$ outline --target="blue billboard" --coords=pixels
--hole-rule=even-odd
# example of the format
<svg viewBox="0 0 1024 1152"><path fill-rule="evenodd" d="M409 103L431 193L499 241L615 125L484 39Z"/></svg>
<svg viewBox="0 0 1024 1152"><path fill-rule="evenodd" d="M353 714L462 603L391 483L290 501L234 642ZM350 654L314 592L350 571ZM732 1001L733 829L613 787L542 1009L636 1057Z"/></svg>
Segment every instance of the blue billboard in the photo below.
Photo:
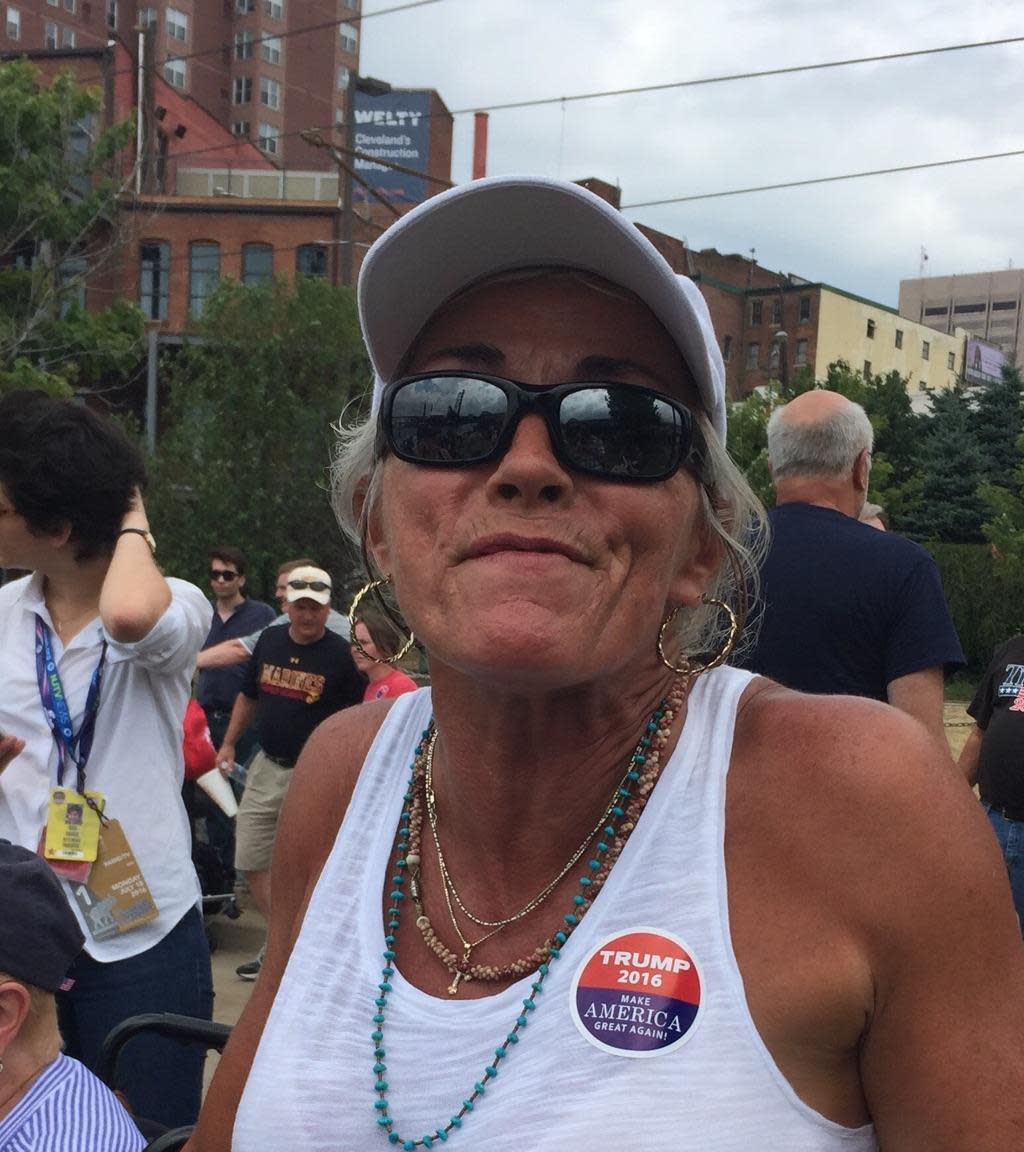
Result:
<svg viewBox="0 0 1024 1152"><path fill-rule="evenodd" d="M375 159L355 159L355 170L386 199L396 204L415 205L427 198L426 182L420 177L399 171L388 165L389 161L415 171L427 172L428 161L431 94L397 90L381 95L371 95L357 90L355 97L355 150ZM353 198L358 205L373 202L373 197L354 181Z"/></svg>

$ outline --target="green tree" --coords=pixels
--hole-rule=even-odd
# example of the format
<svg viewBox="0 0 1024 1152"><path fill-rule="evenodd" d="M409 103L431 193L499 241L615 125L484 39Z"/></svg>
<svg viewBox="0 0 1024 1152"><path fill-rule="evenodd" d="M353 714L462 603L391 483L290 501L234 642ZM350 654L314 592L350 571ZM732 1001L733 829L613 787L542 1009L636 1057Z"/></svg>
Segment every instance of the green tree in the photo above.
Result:
<svg viewBox="0 0 1024 1152"><path fill-rule="evenodd" d="M94 388L137 367L145 324L139 310L124 302L97 316L84 312L77 303L84 282L115 252L116 158L131 136L130 122L103 131L98 128L102 103L99 91L81 87L65 73L43 87L38 70L24 59L0 66L0 390L36 386L61 394Z"/></svg>
<svg viewBox="0 0 1024 1152"><path fill-rule="evenodd" d="M351 291L301 276L293 285L278 281L248 288L226 280L206 305L195 342L184 346L168 369L171 396L168 428L159 444L147 506L161 541L161 559L168 571L200 581L209 547L224 543L241 547L250 557L250 591L265 598L271 596L278 563L293 556L311 555L334 575L337 588L356 563L341 535L329 506L328 471L332 439L331 426L351 402L364 396L370 380Z"/></svg>
<svg viewBox="0 0 1024 1152"><path fill-rule="evenodd" d="M954 543L978 543L983 539L981 528L987 508L979 492L984 466L984 457L976 438L964 391L958 388L935 393L932 398L931 415L924 425L919 455L920 475L920 500L909 510L899 529L920 540Z"/></svg>
<svg viewBox="0 0 1024 1152"><path fill-rule="evenodd" d="M1012 365L1005 365L999 378L990 380L973 392L974 405L971 416L971 423L984 458L983 473L986 482L1012 491L1021 489L1016 473L1024 458L1018 443L1024 430L1024 409L1022 405L1022 392L1024 386L1018 369Z"/></svg>

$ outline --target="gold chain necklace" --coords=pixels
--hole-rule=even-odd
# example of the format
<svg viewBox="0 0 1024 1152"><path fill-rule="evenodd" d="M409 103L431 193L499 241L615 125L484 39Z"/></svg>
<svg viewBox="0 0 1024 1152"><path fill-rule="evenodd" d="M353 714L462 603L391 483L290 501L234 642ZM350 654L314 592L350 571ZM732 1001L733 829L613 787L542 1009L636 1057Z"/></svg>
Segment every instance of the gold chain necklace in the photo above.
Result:
<svg viewBox="0 0 1024 1152"><path fill-rule="evenodd" d="M466 917L479 926L495 930L478 940L473 947L494 935L500 929L520 920L533 911L548 898L562 880L581 858L587 848L607 822L614 804L617 791L597 822L553 880L518 911L501 920L490 921L477 916L468 909L458 893L443 853L439 836L436 800L432 782L432 762L437 733L435 728L427 749L425 770L426 804L428 818L436 850L440 870L444 885L445 897L454 925L458 929L451 906L452 899ZM618 787L626 781L624 776Z"/></svg>
<svg viewBox="0 0 1024 1152"><path fill-rule="evenodd" d="M553 951L559 949L595 899L635 826L661 771L661 754L671 734L671 723L683 707L689 682L687 677L676 681L646 727L606 811L608 823L596 830L605 837L595 847L595 858L588 862L588 872L580 879L581 893L574 897L573 911L563 917L566 927L554 933L529 955L502 966L472 964L471 951L506 926L502 924L473 943L467 940L458 925L447 889L443 884L447 908L462 947L462 956L449 949L438 937L424 909L420 886L420 875L423 809L429 805L428 773L436 732L432 724L425 747L414 763L406 860L410 873L410 891L417 914L416 923L426 943L453 976L448 994L456 994L461 980L500 981L517 978L537 969ZM422 787L422 804L418 794Z"/></svg>

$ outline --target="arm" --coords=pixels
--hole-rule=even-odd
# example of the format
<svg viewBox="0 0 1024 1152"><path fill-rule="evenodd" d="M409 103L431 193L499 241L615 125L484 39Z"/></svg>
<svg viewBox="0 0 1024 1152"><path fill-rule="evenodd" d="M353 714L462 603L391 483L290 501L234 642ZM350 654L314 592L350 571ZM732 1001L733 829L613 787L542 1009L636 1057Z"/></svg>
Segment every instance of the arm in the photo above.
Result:
<svg viewBox="0 0 1024 1152"><path fill-rule="evenodd" d="M247 648L244 641L236 638L227 640L203 650L198 654L196 666L199 671L207 669L224 667L242 663L250 657L251 649Z"/></svg>
<svg viewBox="0 0 1024 1152"><path fill-rule="evenodd" d="M316 729L303 749L280 817L271 872L272 895L266 957L257 983L217 1067L195 1131L185 1152L226 1152L230 1147L236 1111L287 961L300 930L308 902L337 835L359 771L387 707L369 707L336 713Z"/></svg>
<svg viewBox="0 0 1024 1152"><path fill-rule="evenodd" d="M103 626L114 641L133 644L147 635L171 603L171 591L157 565L147 542L139 535L131 533L117 538L109 567L100 592L99 609ZM140 528L148 531L148 521L140 494L136 491L132 504L122 523L122 528Z"/></svg>
<svg viewBox="0 0 1024 1152"><path fill-rule="evenodd" d="M944 680L942 667L931 667L891 680L887 686L887 696L889 704L914 717L922 723L935 738L945 741L943 720Z"/></svg>
<svg viewBox="0 0 1024 1152"><path fill-rule="evenodd" d="M976 724L969 735L958 760L958 767L963 774L968 784L973 787L977 781L978 764L980 751L984 736L984 731Z"/></svg>

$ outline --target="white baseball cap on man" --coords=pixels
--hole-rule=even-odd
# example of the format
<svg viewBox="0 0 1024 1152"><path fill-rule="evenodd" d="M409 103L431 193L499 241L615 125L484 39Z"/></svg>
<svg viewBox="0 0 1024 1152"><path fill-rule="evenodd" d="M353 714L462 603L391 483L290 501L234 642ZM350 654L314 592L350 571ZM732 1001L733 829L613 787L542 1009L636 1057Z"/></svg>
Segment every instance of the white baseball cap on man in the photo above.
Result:
<svg viewBox="0 0 1024 1152"><path fill-rule="evenodd" d="M311 599L322 605L329 605L331 600L332 584L330 575L322 569L312 566L304 566L293 569L287 576L286 600L290 603L303 599Z"/></svg>

